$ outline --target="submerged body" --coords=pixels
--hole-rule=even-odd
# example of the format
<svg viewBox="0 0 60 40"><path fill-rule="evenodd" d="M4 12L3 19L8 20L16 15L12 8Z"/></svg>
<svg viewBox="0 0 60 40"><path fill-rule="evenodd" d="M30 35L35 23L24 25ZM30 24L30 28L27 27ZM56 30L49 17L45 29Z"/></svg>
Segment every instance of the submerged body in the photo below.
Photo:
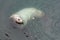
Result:
<svg viewBox="0 0 60 40"><path fill-rule="evenodd" d="M25 8L19 11L14 14L13 13L10 17L10 20L11 18L13 23L14 21L14 24L22 28L27 24L27 22L31 20L31 19L35 19L35 17L38 18L40 18L44 16L44 13L42 11L35 8Z"/></svg>

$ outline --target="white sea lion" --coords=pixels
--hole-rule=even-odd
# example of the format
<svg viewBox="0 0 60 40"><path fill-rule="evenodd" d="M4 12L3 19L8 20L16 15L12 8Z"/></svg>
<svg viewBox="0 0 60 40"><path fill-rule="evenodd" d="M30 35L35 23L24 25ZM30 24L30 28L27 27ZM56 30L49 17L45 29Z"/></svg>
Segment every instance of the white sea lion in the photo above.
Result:
<svg viewBox="0 0 60 40"><path fill-rule="evenodd" d="M11 22L13 25L22 29L27 23L29 21L32 19L35 19L35 17L38 18L40 18L44 16L45 15L44 12L35 8L25 8L21 10L19 10L19 11L15 13L10 16L10 19L12 19L12 22Z"/></svg>

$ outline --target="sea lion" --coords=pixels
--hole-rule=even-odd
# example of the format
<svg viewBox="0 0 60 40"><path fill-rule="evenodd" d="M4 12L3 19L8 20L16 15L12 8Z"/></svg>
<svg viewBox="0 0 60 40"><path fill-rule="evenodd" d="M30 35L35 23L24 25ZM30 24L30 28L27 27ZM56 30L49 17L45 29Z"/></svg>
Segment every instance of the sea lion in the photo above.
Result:
<svg viewBox="0 0 60 40"><path fill-rule="evenodd" d="M44 12L38 9L34 8L25 8L21 10L20 10L17 12L11 15L9 18L13 20L12 21L11 23L17 27L20 27L22 29L27 23L29 21L32 19L35 19L35 17L38 18L40 18L44 16L45 15Z"/></svg>

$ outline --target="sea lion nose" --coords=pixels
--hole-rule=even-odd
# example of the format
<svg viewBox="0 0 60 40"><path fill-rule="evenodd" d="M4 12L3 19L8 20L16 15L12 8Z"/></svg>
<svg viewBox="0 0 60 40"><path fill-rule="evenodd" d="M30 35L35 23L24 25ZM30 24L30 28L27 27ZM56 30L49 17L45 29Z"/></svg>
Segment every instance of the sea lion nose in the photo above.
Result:
<svg viewBox="0 0 60 40"><path fill-rule="evenodd" d="M22 19L20 19L18 18L16 22L18 24L23 24L23 23Z"/></svg>

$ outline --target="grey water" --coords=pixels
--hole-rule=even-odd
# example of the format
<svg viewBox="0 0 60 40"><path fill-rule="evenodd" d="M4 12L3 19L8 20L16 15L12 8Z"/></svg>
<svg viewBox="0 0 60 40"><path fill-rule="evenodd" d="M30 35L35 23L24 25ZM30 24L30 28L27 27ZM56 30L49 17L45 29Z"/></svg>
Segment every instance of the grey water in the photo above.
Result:
<svg viewBox="0 0 60 40"><path fill-rule="evenodd" d="M0 0L0 40L60 40L60 0ZM9 16L14 13L24 8L28 8L26 7L34 7L41 10L45 13L45 16L40 19L31 20L31 21L27 23L29 24L27 24L25 29L23 30L18 29L20 28L14 28L10 25L8 19L9 21Z"/></svg>

